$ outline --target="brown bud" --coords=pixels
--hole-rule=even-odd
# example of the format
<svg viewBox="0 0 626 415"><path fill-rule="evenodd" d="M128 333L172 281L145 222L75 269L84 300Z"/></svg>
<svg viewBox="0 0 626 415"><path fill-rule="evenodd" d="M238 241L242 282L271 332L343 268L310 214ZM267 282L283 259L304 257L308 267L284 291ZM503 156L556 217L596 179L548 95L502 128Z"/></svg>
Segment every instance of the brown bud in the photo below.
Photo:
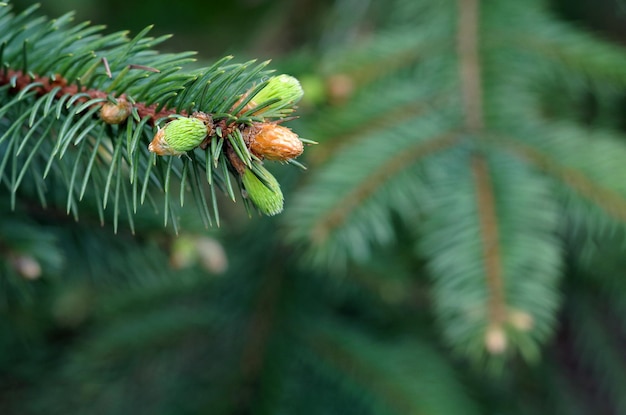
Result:
<svg viewBox="0 0 626 415"><path fill-rule="evenodd" d="M276 161L286 161L298 157L303 151L303 143L291 129L272 123L259 123L252 127L252 133L250 137L250 150L258 157Z"/></svg>
<svg viewBox="0 0 626 415"><path fill-rule="evenodd" d="M504 330L501 326L497 325L491 325L487 330L485 334L485 345L488 352L495 355L498 354L502 354L506 350L508 341L506 334Z"/></svg>
<svg viewBox="0 0 626 415"><path fill-rule="evenodd" d="M330 102L334 105L341 105L348 101L353 94L355 89L355 82L351 77L345 74L336 74L327 79L327 91Z"/></svg>
<svg viewBox="0 0 626 415"><path fill-rule="evenodd" d="M40 264L37 259L27 254L19 254L11 258L11 264L16 271L24 278L28 280L35 280L39 278L42 273L42 269Z"/></svg>
<svg viewBox="0 0 626 415"><path fill-rule="evenodd" d="M518 310L509 311L508 320L513 327L520 331L525 332L529 331L533 328L534 322L533 316L524 311Z"/></svg>
<svg viewBox="0 0 626 415"><path fill-rule="evenodd" d="M132 108L131 104L123 98L119 98L116 104L109 102L105 103L102 107L100 111L100 116L103 121L109 124L119 124L123 122L127 119L131 112Z"/></svg>

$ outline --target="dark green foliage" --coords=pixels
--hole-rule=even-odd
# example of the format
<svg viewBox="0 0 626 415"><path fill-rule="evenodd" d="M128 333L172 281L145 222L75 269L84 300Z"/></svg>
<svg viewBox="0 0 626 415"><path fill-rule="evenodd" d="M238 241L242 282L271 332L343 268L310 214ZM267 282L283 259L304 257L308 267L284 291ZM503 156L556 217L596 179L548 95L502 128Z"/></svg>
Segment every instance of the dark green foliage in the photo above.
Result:
<svg viewBox="0 0 626 415"><path fill-rule="evenodd" d="M0 131L8 131L0 146L3 173L0 233L0 407L2 414L429 414L568 414L620 414L626 411L624 250L626 210L626 150L621 109L626 78L626 51L561 20L540 0L396 0L389 2L336 1L327 11L331 25L319 29L311 46L283 61L283 70L299 77L307 91L293 130L321 144L307 151L306 173L289 166L271 167L285 196L285 212L274 218L249 218L236 196L240 182L222 151L227 140L213 140L207 151L196 150L187 157L154 158L145 148L155 128L142 116L120 127L101 123L85 102L22 91L3 90ZM65 17L54 23L28 18L12 21L3 38L14 38L2 59L49 75L56 71L38 62L39 43L57 34L39 31L55 25L84 35L82 41L66 44L65 75L100 88L123 89L140 100L235 117L237 97L253 85L262 88L266 65L218 63L208 69L178 70L190 55L147 52L157 40L98 34L88 24L72 30ZM107 78L101 59L87 51L105 50L114 78ZM26 50L19 28L25 21L33 27ZM160 74L127 65L159 66ZM238 203L215 196L220 189ZM474 22L479 36L468 44ZM245 160L246 145L233 148ZM250 113L240 115L244 123L254 121ZM204 228L220 219L221 229ZM51 39L46 47L62 47Z"/></svg>
<svg viewBox="0 0 626 415"><path fill-rule="evenodd" d="M129 39L127 31L102 36L103 27L86 24L70 26L71 14L49 21L34 14L35 6L14 17L9 7L0 7L0 62L2 77L0 115L7 124L0 135L1 154L0 175L11 193L11 202L14 207L17 193L25 187L47 205L49 181L57 181L59 196L64 198L67 212L78 218L79 205L89 189L94 192L100 220L104 222L104 210L111 210L115 230L120 216L127 218L132 230L138 207L147 201L153 204L156 188L164 193L163 213L166 225L170 220L177 229L178 208L183 206L188 188L197 204L216 206L214 185L218 186L234 200L239 178L230 174L230 163L223 150L227 145L215 146L218 136L212 140L214 145L183 158L157 157L148 151L147 142L151 141L157 127L172 113L191 114L196 111L213 114L213 122L238 125L284 116L286 104L263 112L263 117L239 111L253 95L239 105L234 104L253 86L257 92L266 85L267 63L230 64L228 56L209 67L190 70L181 68L193 61L191 52L175 54L159 53L153 49L169 37L148 38L149 27ZM117 103L118 98L130 102L133 111L123 124L112 124L98 117L101 106L107 102ZM228 141L243 161L249 164L250 156L240 134L235 131L223 137L218 131L219 142ZM203 208L199 211L205 224L219 223L219 211ZM205 192L202 182L208 182L211 192ZM182 185L174 187L174 179ZM258 102L260 108L267 103Z"/></svg>
<svg viewBox="0 0 626 415"><path fill-rule="evenodd" d="M625 84L626 53L620 48L598 40L551 17L540 1L522 2L422 2L409 20L386 25L381 34L346 52L333 51L321 65L331 79L339 77L356 88L340 104L324 109L308 134L330 146L336 141L343 146L328 161L314 168L312 177L287 212L293 240L308 242L314 263L343 267L348 260L363 261L394 240L396 216L416 234L416 252L426 263L433 282L434 307L448 344L461 353L477 360L485 350L499 355L503 336L508 350L517 348L529 361L539 358L539 347L552 335L560 300L558 287L566 241L559 235L573 223L593 234L623 227L626 197L624 184L626 152L623 135L612 130L587 127L572 117L573 100L544 93L551 88L577 96L592 93L600 100ZM562 115L564 100L570 107Z"/></svg>

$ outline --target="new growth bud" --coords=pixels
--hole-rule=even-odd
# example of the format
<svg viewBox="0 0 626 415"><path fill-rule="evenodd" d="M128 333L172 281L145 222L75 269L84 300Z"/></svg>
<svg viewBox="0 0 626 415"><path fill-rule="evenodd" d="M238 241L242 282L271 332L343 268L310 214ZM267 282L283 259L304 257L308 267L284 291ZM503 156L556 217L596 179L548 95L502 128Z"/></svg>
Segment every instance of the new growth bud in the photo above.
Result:
<svg viewBox="0 0 626 415"><path fill-rule="evenodd" d="M303 143L291 129L272 123L258 123L252 127L250 137L250 149L257 157L275 161L286 161L298 157L303 151Z"/></svg>
<svg viewBox="0 0 626 415"><path fill-rule="evenodd" d="M278 76L272 77L268 82L266 86L253 97L253 100L258 106L270 100L278 99L278 101L263 109L262 112L284 108L288 106L292 106L299 102L304 93L299 81L295 78L291 76L283 74Z"/></svg>
<svg viewBox="0 0 626 415"><path fill-rule="evenodd" d="M283 210L283 195L278 182L271 173L258 164L258 167L263 179L262 181L252 170L246 168L242 176L242 181L245 188L250 199L259 210L266 215L271 216L278 214Z"/></svg>
<svg viewBox="0 0 626 415"><path fill-rule="evenodd" d="M149 150L159 155L181 155L197 147L204 139L207 135L207 125L202 120L195 117L188 117L186 118L178 118L171 121L162 128L158 130L149 146Z"/></svg>
<svg viewBox="0 0 626 415"><path fill-rule="evenodd" d="M494 355L503 354L507 348L508 341L507 336L504 330L501 326L497 325L491 325L487 330L485 334L485 345L488 352Z"/></svg>

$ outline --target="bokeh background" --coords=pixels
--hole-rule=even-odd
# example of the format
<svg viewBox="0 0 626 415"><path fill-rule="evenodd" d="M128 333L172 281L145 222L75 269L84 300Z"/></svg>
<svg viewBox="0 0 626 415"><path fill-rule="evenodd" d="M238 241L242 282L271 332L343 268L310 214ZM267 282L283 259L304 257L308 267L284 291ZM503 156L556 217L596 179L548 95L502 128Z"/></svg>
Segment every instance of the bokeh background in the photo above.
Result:
<svg viewBox="0 0 626 415"><path fill-rule="evenodd" d="M0 279L0 414L567 414L626 414L626 299L622 227L593 236L593 249L567 233L555 320L532 357L511 351L495 358L478 353L476 359L454 352L443 334L432 303L435 295L423 255L416 253L416 231L400 207L375 226L355 230L356 240L345 237L351 249L337 248L343 241L315 250L298 234L300 218L289 211L306 212L307 197L317 197L316 174L358 145L360 136L392 119L390 129L405 121L384 108L401 102L393 81L420 74L410 65L421 57L388 52L410 50L412 39L393 38L393 29L427 24L425 2L405 0L273 0L199 1L43 0L41 12L52 17L75 10L77 20L107 25L107 31L130 30L133 34L154 23L153 35L174 34L161 48L165 51L198 50L198 65L206 65L230 53L239 61L273 59L272 67L300 78L307 93L290 128L321 144L308 148L301 161L310 168L305 172L290 166L273 166L286 194L286 214L275 218L248 217L243 209L222 198L222 226L204 231L195 226L193 209L184 212L191 224L177 236L161 226L160 219L146 218L136 236L122 230L117 235L85 214L79 222L52 211L29 211L32 228L41 233L41 249L50 253L42 272L29 273L12 262L23 280ZM606 127L623 135L626 122L624 86L599 89L573 78L567 86L556 84L543 92L552 98L544 112L592 127ZM626 2L615 0L555 0L545 3L554 20L566 22L613 45L626 44ZM355 152L354 163L362 171L371 167L362 152ZM487 349L497 355L503 350L497 339L487 338ZM526 313L516 321L523 328L533 324ZM16 11L32 5L29 1L14 0ZM352 115L372 109L372 121ZM332 229L339 213L325 224ZM424 98L438 91L422 91Z"/></svg>

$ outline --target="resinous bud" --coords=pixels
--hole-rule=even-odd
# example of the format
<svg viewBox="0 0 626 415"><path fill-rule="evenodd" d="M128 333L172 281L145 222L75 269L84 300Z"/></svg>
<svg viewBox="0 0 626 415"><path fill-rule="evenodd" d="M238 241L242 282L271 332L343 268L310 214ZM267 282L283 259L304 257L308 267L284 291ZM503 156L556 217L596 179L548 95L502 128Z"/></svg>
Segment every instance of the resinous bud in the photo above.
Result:
<svg viewBox="0 0 626 415"><path fill-rule="evenodd" d="M130 103L124 99L121 98L117 100L117 104L111 102L107 102L101 107L100 114L101 119L108 124L119 124L123 122L128 118L131 113L132 107Z"/></svg>
<svg viewBox="0 0 626 415"><path fill-rule="evenodd" d="M297 157L303 153L303 144L297 135L291 129L272 123L258 123L252 127L252 132L250 142L250 149L256 156L270 160L277 161L286 161Z"/></svg>

